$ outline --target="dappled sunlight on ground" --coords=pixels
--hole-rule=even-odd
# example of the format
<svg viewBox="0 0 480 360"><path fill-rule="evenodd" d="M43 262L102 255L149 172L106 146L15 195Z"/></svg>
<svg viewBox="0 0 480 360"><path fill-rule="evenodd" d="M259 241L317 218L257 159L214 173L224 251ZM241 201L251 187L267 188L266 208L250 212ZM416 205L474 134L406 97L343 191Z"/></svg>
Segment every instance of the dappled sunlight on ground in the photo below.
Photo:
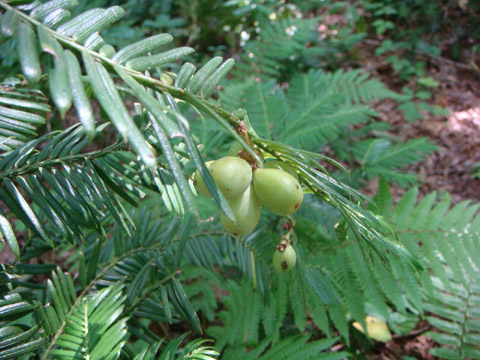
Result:
<svg viewBox="0 0 480 360"><path fill-rule="evenodd" d="M480 106L476 106L461 111L451 112L448 118L447 126L448 130L454 132L458 132L467 134L471 136L480 136ZM472 131L477 133L473 135Z"/></svg>
<svg viewBox="0 0 480 360"><path fill-rule="evenodd" d="M480 75L474 72L462 70L448 64L436 64L429 67L426 76L431 76L440 84L438 88L430 89L432 96L427 102L431 105L440 105L449 111L447 116L435 116L426 113L423 118L408 124L404 115L398 108L398 103L390 100L384 100L374 106L381 119L389 123L393 127L390 131L403 141L418 137L426 137L438 147L437 151L425 161L412 166L408 170L417 173L420 181L420 197L433 191L449 191L454 203L469 199L480 202L480 179L472 177L471 172L480 161ZM377 58L372 56L369 67L374 75L380 77L390 88L400 92L398 85L391 76L391 69L385 69L381 58ZM407 189L393 188L393 192L396 198L401 197ZM372 188L366 190L373 194L376 188L374 184L369 184ZM364 47L364 52L374 51L375 47Z"/></svg>

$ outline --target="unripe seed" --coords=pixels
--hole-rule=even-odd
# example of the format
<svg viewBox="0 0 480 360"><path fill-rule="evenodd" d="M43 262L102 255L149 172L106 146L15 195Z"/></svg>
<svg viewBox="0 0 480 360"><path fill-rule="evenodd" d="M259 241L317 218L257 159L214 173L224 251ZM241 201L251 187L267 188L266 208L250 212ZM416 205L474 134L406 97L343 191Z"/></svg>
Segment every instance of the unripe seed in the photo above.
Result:
<svg viewBox="0 0 480 360"><path fill-rule="evenodd" d="M273 265L275 270L280 273L287 273L291 271L294 267L296 263L296 252L294 248L289 244L285 241L282 241L277 247L274 253L273 258Z"/></svg>
<svg viewBox="0 0 480 360"><path fill-rule="evenodd" d="M284 171L291 175L298 181L298 175L295 169L294 170L291 166L284 162L276 160L272 160L265 163L264 164L264 168L275 169L283 170Z"/></svg>
<svg viewBox="0 0 480 360"><path fill-rule="evenodd" d="M260 201L261 205L275 214L280 215L289 215L298 210L303 201L303 191L298 181L292 176L286 172L278 169L270 169L256 169L253 175L253 184L255 192Z"/></svg>
<svg viewBox="0 0 480 360"><path fill-rule="evenodd" d="M209 169L216 184L225 197L231 199L236 198L243 194L247 189L249 187L252 180L252 171L250 165L243 159L236 157L224 157L214 162Z"/></svg>
<svg viewBox="0 0 480 360"><path fill-rule="evenodd" d="M224 228L229 232L237 236L246 235L253 231L259 221L261 209L260 203L251 186L238 198L229 199L228 202L233 213L234 214L235 222L233 222L226 217L222 212L220 216L221 222Z"/></svg>
<svg viewBox="0 0 480 360"><path fill-rule="evenodd" d="M229 149L228 154L228 156L238 156L238 154L242 149L243 151L243 146L238 142L234 142Z"/></svg>
<svg viewBox="0 0 480 360"><path fill-rule="evenodd" d="M208 198L211 198L212 196L205 183L203 178L198 170L197 170L194 175L193 179L194 179L193 183L198 193ZM206 166L208 170L214 162L214 160L209 161L205 162L205 166Z"/></svg>

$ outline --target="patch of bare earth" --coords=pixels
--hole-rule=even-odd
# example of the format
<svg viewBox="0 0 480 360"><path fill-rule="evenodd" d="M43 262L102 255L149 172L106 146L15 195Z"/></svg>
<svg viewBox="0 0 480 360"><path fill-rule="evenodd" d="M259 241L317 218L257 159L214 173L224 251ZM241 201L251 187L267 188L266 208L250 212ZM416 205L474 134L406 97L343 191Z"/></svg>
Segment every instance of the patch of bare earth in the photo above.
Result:
<svg viewBox="0 0 480 360"><path fill-rule="evenodd" d="M427 75L434 78L439 83L439 87L432 90L433 96L428 102L432 105L440 105L450 111L448 116L436 117L430 114L423 114L424 118L411 123L407 122L403 114L398 108L398 103L391 100L382 101L373 106L381 118L392 126L391 132L404 140L420 137L425 137L437 145L438 150L425 161L412 166L405 170L417 173L421 181L420 194L424 195L433 191L447 191L451 194L453 203L469 199L475 201L480 201L480 179L472 178L471 171L474 164L480 161L480 73L459 68L454 65L435 61L427 64ZM396 82L389 65L371 56L363 68L370 69L371 73L380 78L392 89L400 91L400 84ZM397 188L393 190L397 198L407 190Z"/></svg>

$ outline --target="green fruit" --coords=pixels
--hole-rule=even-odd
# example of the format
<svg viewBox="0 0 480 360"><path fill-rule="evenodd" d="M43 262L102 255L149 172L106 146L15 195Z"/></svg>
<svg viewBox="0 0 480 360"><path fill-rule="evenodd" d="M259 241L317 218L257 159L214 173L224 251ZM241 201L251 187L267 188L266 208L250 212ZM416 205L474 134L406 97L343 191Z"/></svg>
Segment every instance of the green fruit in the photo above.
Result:
<svg viewBox="0 0 480 360"><path fill-rule="evenodd" d="M212 196L205 183L199 171L197 170L194 175L193 179L194 179L193 183L198 193L206 197L211 198ZM214 160L210 161L205 162L205 166L206 166L208 170L214 162Z"/></svg>
<svg viewBox="0 0 480 360"><path fill-rule="evenodd" d="M228 156L238 156L238 154L242 149L243 151L243 146L238 142L234 142L236 143L233 143L228 152Z"/></svg>
<svg viewBox="0 0 480 360"><path fill-rule="evenodd" d="M282 241L277 247L274 253L273 258L273 265L275 270L280 273L287 273L291 271L294 267L296 263L296 252L294 248L289 244L285 242L287 241Z"/></svg>
<svg viewBox="0 0 480 360"><path fill-rule="evenodd" d="M271 160L273 161L269 161L264 164L264 168L277 169L282 170L290 174L291 175L298 181L298 175L295 169L294 169L289 165L287 163L276 160Z"/></svg>
<svg viewBox="0 0 480 360"><path fill-rule="evenodd" d="M238 197L244 193L250 185L252 178L252 171L250 165L243 159L236 157L224 157L214 162L209 169L216 184L225 197L230 199Z"/></svg>
<svg viewBox="0 0 480 360"><path fill-rule="evenodd" d="M253 175L253 184L255 192L260 201L261 205L275 214L280 215L289 215L298 210L303 200L303 191L298 181L292 176L286 172L278 169L270 169L256 169Z"/></svg>
<svg viewBox="0 0 480 360"><path fill-rule="evenodd" d="M386 342L390 341L392 338L390 331L386 323L383 321L368 314L365 319L368 335L371 338L377 341ZM356 329L365 334L363 326L359 322L355 322L352 324Z"/></svg>
<svg viewBox="0 0 480 360"><path fill-rule="evenodd" d="M234 215L235 221L234 223L226 217L222 212L220 216L221 222L224 228L229 232L237 236L246 235L253 231L259 221L261 209L260 203L252 187L248 187L247 189L240 197L227 200Z"/></svg>

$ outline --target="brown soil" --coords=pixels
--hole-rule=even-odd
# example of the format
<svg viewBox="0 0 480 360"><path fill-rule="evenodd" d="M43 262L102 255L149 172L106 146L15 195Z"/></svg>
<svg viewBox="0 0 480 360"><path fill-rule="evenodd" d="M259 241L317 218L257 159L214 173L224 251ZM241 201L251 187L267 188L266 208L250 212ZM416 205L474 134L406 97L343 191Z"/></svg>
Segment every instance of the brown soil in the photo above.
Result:
<svg viewBox="0 0 480 360"><path fill-rule="evenodd" d="M480 179L472 177L471 172L473 165L480 161L480 152L478 148L480 144L480 73L473 70L466 70L455 65L436 61L428 62L426 76L431 76L439 83L439 87L431 90L433 96L428 102L432 105L441 105L449 111L449 116L436 117L430 114L424 114L424 119L411 123L407 122L402 112L397 109L398 103L391 100L381 101L374 106L381 118L392 126L391 132L405 140L421 137L426 137L438 146L438 150L424 162L415 165L406 170L417 173L421 181L420 190L421 195L436 191L447 191L451 194L453 203L469 199L476 201L480 201ZM400 91L400 85L392 75L392 71L388 64L380 58L373 56L374 46L365 48L373 54L364 57L365 61L362 67L381 79L389 88ZM405 193L406 189L395 188L393 193L398 197ZM366 191L370 192L372 186L368 186Z"/></svg>

